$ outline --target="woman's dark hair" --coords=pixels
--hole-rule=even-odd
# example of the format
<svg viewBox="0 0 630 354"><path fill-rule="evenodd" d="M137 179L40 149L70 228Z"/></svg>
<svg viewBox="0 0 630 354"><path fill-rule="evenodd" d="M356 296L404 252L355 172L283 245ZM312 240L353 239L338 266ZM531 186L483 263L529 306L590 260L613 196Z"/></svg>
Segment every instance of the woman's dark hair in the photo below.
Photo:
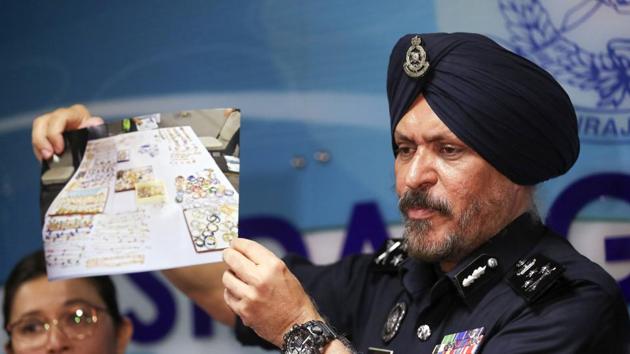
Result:
<svg viewBox="0 0 630 354"><path fill-rule="evenodd" d="M22 258L13 268L4 286L4 297L3 306L4 326L5 330L9 322L10 310L15 299L15 295L22 284L41 276L46 276L46 265L45 256L43 250L39 250ZM100 276L96 277L90 277L82 278L89 282L94 286L104 302L108 313L112 317L114 325L116 328L121 324L122 318L119 309L114 285L110 277L106 276Z"/></svg>

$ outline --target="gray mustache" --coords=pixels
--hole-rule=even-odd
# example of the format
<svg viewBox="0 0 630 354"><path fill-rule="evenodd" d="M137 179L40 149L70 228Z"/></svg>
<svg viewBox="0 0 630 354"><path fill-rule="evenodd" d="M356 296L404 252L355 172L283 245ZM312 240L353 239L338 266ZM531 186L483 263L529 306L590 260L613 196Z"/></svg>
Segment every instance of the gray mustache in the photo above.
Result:
<svg viewBox="0 0 630 354"><path fill-rule="evenodd" d="M405 216L408 210L419 208L433 210L445 216L452 216L452 209L448 201L441 199L437 199L431 198L427 192L419 190L411 190L404 193L402 197L399 200L399 209Z"/></svg>

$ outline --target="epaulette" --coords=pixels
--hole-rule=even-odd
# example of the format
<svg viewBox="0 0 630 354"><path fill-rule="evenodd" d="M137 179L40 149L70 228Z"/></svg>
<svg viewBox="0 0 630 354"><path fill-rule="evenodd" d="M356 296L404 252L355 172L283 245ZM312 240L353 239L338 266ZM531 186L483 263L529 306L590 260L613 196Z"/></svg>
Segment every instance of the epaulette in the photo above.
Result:
<svg viewBox="0 0 630 354"><path fill-rule="evenodd" d="M525 259L519 260L510 274L508 278L508 282L515 292L525 299L528 303L532 303L547 291L560 277L566 268L541 254L537 254Z"/></svg>
<svg viewBox="0 0 630 354"><path fill-rule="evenodd" d="M403 239L388 239L375 254L372 264L375 270L388 272L391 271L397 271L399 267L407 257L406 248L406 244Z"/></svg>

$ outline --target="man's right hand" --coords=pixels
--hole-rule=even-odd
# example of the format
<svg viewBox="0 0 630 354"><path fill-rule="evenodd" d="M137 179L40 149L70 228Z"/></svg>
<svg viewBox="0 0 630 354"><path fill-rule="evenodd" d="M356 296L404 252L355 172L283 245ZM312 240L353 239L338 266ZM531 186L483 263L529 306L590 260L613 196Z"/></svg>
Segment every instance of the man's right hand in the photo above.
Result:
<svg viewBox="0 0 630 354"><path fill-rule="evenodd" d="M60 108L40 116L34 120L32 130L32 143L34 154L39 161L50 158L55 154L61 154L64 149L64 142L62 134L65 131L79 129L104 123L103 119L99 117L92 117L86 107L80 104L78 104L65 108Z"/></svg>

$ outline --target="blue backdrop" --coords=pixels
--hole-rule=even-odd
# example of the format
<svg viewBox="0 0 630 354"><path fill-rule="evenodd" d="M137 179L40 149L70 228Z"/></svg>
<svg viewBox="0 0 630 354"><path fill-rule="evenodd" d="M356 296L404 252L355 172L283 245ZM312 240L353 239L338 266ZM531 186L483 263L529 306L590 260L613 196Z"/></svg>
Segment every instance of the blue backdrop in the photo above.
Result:
<svg viewBox="0 0 630 354"><path fill-rule="evenodd" d="M241 162L241 230L252 236L264 235L276 240L282 249L307 254L332 253L331 259L377 244L390 234L386 226L398 223L389 138L385 78L389 50L398 37L409 32L468 31L488 34L505 46L541 64L559 79L574 101L579 118L582 153L571 173L538 187L539 207L550 225L567 236L579 250L606 268L620 283L630 301L630 66L630 5L625 1L507 0L393 1L319 1L315 2L273 1L5 1L0 1L0 247L0 285L17 258L41 245L38 209L39 167L30 150L30 124L34 117L56 107L80 102L109 120L136 114L198 108L235 106L241 108L243 115ZM137 309L149 304L157 311L151 319L134 316L137 328L135 353L152 353L176 347L177 338L212 338L217 331L203 314L181 301L159 276L147 273L117 279L123 289L137 295L138 301L125 306ZM333 230L333 236L322 241L311 234ZM332 159L322 164L314 155L326 151ZM296 158L306 162L299 170L291 165ZM215 343L198 350L224 348ZM188 316L176 323L178 310Z"/></svg>

